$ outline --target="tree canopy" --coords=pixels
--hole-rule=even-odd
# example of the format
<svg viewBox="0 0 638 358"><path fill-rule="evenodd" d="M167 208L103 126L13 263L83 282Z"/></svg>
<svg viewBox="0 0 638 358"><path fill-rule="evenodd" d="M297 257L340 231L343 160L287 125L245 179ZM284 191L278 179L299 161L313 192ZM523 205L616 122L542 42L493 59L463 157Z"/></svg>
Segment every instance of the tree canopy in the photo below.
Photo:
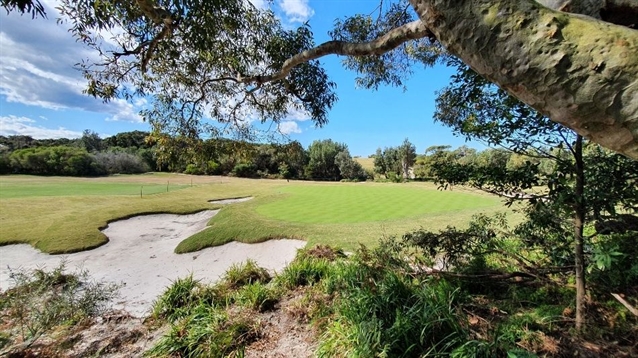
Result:
<svg viewBox="0 0 638 358"><path fill-rule="evenodd" d="M334 86L316 59L333 54L346 56L344 66L359 73L358 84L372 89L382 84L401 85L415 62L429 65L458 58L481 75L549 118L604 146L633 158L638 158L638 31L632 28L638 21L638 0L574 0L570 1L492 0L450 2L427 0L399 0L381 3L379 14L351 15L335 22L331 41L316 45L308 24L293 30L285 29L271 11L257 8L245 0L195 1L191 0L77 1L63 0L58 9L71 25L71 33L100 56L99 61L80 63L88 82L87 93L105 100L152 95L154 106L142 114L159 131L193 136L203 132L218 132L228 128L248 132L247 118L278 122L292 110L304 110L320 126L328 121L328 111L337 99ZM6 0L1 3L7 9L42 15L38 0ZM210 126L202 117L209 117L228 126Z"/></svg>

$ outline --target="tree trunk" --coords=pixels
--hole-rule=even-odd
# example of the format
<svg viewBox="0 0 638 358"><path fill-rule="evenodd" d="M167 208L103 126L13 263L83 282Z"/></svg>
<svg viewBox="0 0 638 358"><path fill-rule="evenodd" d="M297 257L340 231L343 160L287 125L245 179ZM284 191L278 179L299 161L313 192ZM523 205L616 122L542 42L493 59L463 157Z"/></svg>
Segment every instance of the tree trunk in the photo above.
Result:
<svg viewBox="0 0 638 358"><path fill-rule="evenodd" d="M585 183L584 172L584 164L582 155L583 137L578 134L574 148L574 154L576 165L576 181L574 211L574 229L575 247L574 245L575 263L576 291L576 312L575 327L577 331L581 331L585 320L584 310L585 308L585 291L586 289L585 282L583 240L583 232L585 220L585 216L584 187Z"/></svg>
<svg viewBox="0 0 638 358"><path fill-rule="evenodd" d="M432 0L410 0L419 17L447 50L470 66L478 73L497 84L521 100L549 117L597 143L638 160L638 30L594 19L590 17L550 10L530 0L464 0L454 1Z"/></svg>

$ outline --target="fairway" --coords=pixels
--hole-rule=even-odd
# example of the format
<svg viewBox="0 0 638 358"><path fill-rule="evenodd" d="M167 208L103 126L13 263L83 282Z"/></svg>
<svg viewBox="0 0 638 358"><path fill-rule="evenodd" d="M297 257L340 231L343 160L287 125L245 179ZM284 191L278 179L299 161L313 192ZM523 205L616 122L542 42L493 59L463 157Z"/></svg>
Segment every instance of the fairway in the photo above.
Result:
<svg viewBox="0 0 638 358"><path fill-rule="evenodd" d="M67 180L62 181L57 178L42 178L41 180L25 182L16 182L0 181L0 199L31 197L54 196L91 196L114 195L149 195L167 192L187 187L184 185L166 184L146 183L148 184L130 183L105 182L98 179L92 180Z"/></svg>
<svg viewBox="0 0 638 358"><path fill-rule="evenodd" d="M498 205L498 198L475 195L467 193L435 190L412 186L388 185L372 185L363 183L358 185L326 186L302 186L288 187L280 189L280 194L285 194L285 198L260 205L256 209L257 213L269 218L287 222L315 224L330 224L372 222L414 217L418 217L424 214L447 212Z"/></svg>
<svg viewBox="0 0 638 358"><path fill-rule="evenodd" d="M141 175L124 175L100 178L76 178L21 176L0 176L0 244L27 243L45 252L54 253L66 253L90 249L104 244L109 240L100 230L113 220L151 213L165 213L184 214L204 210L221 208L220 212L210 220L210 227L177 244L176 252L190 252L232 241L251 243L264 241L273 238L304 239L310 244L329 244L353 251L359 244L376 245L380 237L399 236L409 231L423 227L433 230L442 229L449 225L462 227L467 224L472 215L506 210L498 198L462 189L451 191L440 191L431 183L339 183L277 180L254 180L237 178L154 173ZM210 199L253 197L250 201L225 206L209 203ZM144 194L141 198L138 192L143 186Z"/></svg>

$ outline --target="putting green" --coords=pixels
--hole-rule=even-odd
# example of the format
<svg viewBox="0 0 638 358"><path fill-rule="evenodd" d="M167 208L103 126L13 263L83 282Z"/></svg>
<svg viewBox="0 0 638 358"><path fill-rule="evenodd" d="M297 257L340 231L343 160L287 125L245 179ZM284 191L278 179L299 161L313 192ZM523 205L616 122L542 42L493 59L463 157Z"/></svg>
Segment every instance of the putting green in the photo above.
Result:
<svg viewBox="0 0 638 358"><path fill-rule="evenodd" d="M490 207L501 204L498 198L469 193L433 190L435 189L405 186L360 184L339 186L329 185L284 187L278 191L286 197L262 204L255 209L257 213L268 218L295 223L331 224L373 222L421 216L428 213L451 212L465 209Z"/></svg>

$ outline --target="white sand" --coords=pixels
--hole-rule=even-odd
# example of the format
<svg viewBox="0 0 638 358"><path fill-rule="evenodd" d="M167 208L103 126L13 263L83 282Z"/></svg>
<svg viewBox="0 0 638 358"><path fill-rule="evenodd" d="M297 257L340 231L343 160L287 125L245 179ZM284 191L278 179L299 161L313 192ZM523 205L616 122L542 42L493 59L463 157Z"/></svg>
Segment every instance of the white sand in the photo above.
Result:
<svg viewBox="0 0 638 358"><path fill-rule="evenodd" d="M139 216L111 223L102 231L110 240L107 244L92 250L67 255L51 255L45 254L25 244L0 247L0 289L5 290L11 285L8 267L30 269L41 267L54 268L64 259L67 263L67 268L71 271L81 268L86 269L95 279L125 284L120 290L120 297L114 307L127 310L134 316L141 317L148 313L154 299L174 280L193 273L194 277L205 282L215 282L231 265L253 259L262 267L276 271L283 269L294 257L298 249L305 246L305 242L300 240L272 240L256 244L246 244L233 242L217 247L204 249L197 252L177 255L173 251L178 243L197 232L203 230L211 217L218 212L209 210L190 215L178 215L164 214Z"/></svg>

